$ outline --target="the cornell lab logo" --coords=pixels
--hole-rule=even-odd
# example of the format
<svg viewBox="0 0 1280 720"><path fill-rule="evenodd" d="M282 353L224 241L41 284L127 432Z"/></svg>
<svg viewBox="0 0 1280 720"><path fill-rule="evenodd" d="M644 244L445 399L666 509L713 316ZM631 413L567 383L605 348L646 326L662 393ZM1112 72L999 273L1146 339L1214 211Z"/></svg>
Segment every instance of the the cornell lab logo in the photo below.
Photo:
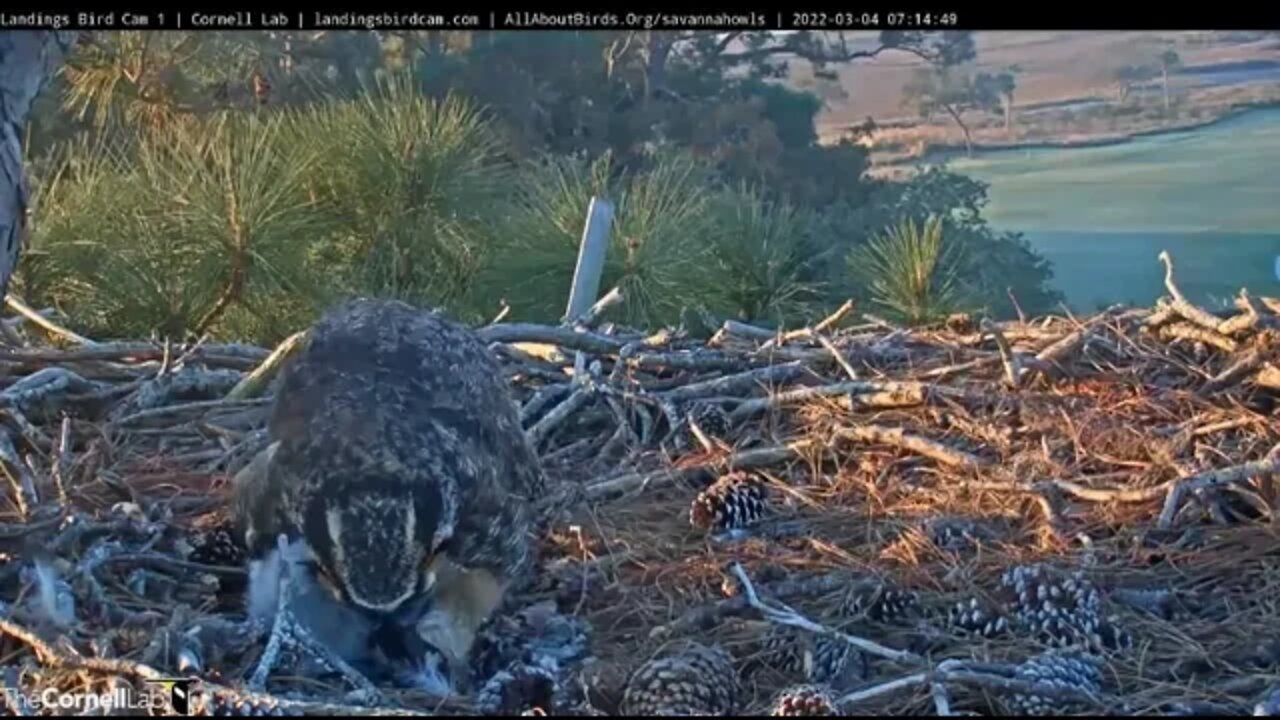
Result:
<svg viewBox="0 0 1280 720"><path fill-rule="evenodd" d="M191 678L159 678L147 681L147 683L159 686L168 693L168 699L174 713L180 715L191 715L192 695L196 690L196 680Z"/></svg>

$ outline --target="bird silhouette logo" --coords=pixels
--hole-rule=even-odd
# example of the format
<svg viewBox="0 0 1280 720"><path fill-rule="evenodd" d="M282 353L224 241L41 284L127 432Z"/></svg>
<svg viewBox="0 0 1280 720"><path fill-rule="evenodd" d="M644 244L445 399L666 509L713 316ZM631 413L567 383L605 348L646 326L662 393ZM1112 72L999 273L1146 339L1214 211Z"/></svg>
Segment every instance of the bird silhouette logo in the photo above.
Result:
<svg viewBox="0 0 1280 720"><path fill-rule="evenodd" d="M161 686L168 694L170 704L175 714L187 716L191 714L191 706L192 692L194 688L194 680L189 678L158 678L146 682Z"/></svg>

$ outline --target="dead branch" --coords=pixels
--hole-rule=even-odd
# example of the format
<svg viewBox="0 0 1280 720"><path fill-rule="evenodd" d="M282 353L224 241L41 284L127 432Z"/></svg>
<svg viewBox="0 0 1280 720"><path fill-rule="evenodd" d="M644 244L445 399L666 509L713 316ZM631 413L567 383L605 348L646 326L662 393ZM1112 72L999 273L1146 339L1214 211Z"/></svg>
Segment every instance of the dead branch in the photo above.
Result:
<svg viewBox="0 0 1280 720"><path fill-rule="evenodd" d="M1170 307L1185 319L1207 330L1218 332L1222 321L1218 318L1189 302L1181 292L1174 281L1174 271L1172 258L1167 251L1163 250L1158 254L1158 258L1165 266L1165 285L1172 299Z"/></svg>
<svg viewBox="0 0 1280 720"><path fill-rule="evenodd" d="M896 662L917 663L923 659L916 654L908 651L889 648L869 640L831 629L816 623L784 604L775 605L764 602L758 595L750 579L740 564L734 563L731 567L731 571L740 584L749 605L763 614L765 618L771 622L841 639L861 651Z"/></svg>
<svg viewBox="0 0 1280 720"><path fill-rule="evenodd" d="M854 440L859 442L888 445L909 451L954 468L974 470L982 468L987 462L972 454L950 448L935 441L916 435L911 434L900 428L871 425L853 426L837 429L837 437Z"/></svg>
<svg viewBox="0 0 1280 720"><path fill-rule="evenodd" d="M1203 343L1214 347L1224 352L1229 353L1235 352L1238 346L1236 342L1230 338L1222 335L1213 330L1209 330L1187 322L1175 322L1160 328L1159 333L1161 338L1166 341L1177 340L1184 340Z"/></svg>
<svg viewBox="0 0 1280 720"><path fill-rule="evenodd" d="M489 325L476 330L477 334L484 343L498 342L511 343L539 343L559 346L563 348L604 355L617 353L625 345L622 341L608 336L592 332L579 332L571 328L519 323Z"/></svg>
<svg viewBox="0 0 1280 720"><path fill-rule="evenodd" d="M227 400L242 400L256 397L264 392L267 386L289 359L295 355L304 346L307 334L304 330L290 336L283 341L251 372L240 379L237 383L226 395Z"/></svg>

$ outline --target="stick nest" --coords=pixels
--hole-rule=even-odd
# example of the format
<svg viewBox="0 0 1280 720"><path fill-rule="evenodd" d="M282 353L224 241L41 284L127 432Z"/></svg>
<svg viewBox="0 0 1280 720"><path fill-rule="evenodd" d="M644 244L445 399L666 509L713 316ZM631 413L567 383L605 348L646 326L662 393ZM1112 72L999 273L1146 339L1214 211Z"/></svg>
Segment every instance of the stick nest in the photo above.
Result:
<svg viewBox="0 0 1280 720"><path fill-rule="evenodd" d="M499 356L555 490L546 498L538 580L512 598L514 607L549 606L590 626L590 658L558 669L555 707L522 708L527 713L616 714L633 677L646 678L646 697L664 698L653 671L692 646L729 658L737 679L709 692L682 686L683 697L723 697L732 686L731 713L797 712L796 687L844 712L863 714L985 714L1035 711L1131 714L1248 712L1269 695L1280 657L1274 474L1280 467L1280 430L1273 413L1280 384L1277 301L1241 293L1235 312L1209 313L1180 296L1166 255L1170 294L1154 307L1003 323L958 321L911 329L853 313L850 305L812 327L779 333L731 321L707 342L673 329L648 334L587 319L560 327L496 323L477 330ZM242 632L244 570L227 535L228 479L263 447L273 368L288 353L238 345L163 346L150 343L35 344L0 349L0 457L10 485L0 527L3 679L9 689L110 688L173 675L201 678L207 712L282 714L481 712L474 697L436 698L387 688L374 708L336 681L274 674L265 693L243 689L264 643Z"/></svg>

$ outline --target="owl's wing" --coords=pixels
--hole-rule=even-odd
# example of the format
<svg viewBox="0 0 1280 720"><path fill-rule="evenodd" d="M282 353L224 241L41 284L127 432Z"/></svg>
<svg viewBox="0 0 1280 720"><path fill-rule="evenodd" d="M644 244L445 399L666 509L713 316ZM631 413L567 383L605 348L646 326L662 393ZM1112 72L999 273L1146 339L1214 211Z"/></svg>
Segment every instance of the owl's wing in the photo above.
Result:
<svg viewBox="0 0 1280 720"><path fill-rule="evenodd" d="M262 550L275 547L275 538L282 529L278 520L282 489L278 473L270 472L271 463L280 444L277 440L258 453L253 460L234 476L232 506L233 523L249 551L251 557L259 555Z"/></svg>

